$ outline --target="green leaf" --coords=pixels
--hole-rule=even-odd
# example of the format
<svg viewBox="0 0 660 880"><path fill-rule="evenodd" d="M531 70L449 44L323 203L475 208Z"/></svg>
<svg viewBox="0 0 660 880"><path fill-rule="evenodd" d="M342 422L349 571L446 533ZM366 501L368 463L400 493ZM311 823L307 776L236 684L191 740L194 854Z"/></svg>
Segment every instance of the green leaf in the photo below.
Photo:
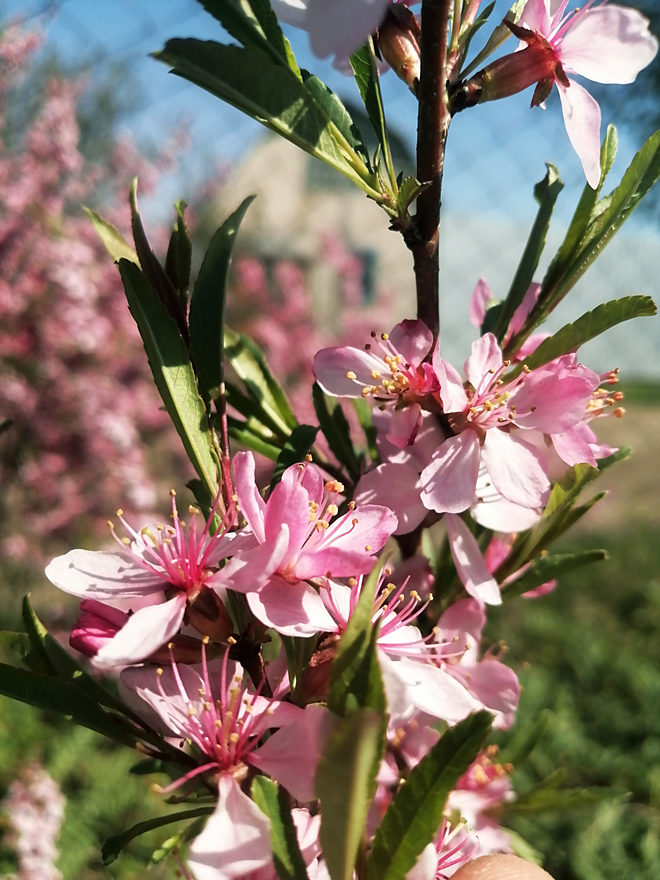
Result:
<svg viewBox="0 0 660 880"><path fill-rule="evenodd" d="M125 260L120 260L119 268L130 309L140 332L157 388L195 469L211 495L215 497L218 491L217 468L213 442L208 424L204 405L198 393L195 375L189 360L187 349L174 321L166 311L151 287L135 265Z"/></svg>
<svg viewBox="0 0 660 880"><path fill-rule="evenodd" d="M282 63L300 77L299 70L288 41L284 36L268 0L199 0L205 9L220 22L227 32L247 48L262 52L270 56L276 63Z"/></svg>
<svg viewBox="0 0 660 880"><path fill-rule="evenodd" d="M188 228L185 219L185 211L186 205L185 201L177 201L175 205L176 218L169 241L165 264L165 272L179 295L180 301L185 309L187 303L191 266L191 242Z"/></svg>
<svg viewBox="0 0 660 880"><path fill-rule="evenodd" d="M281 447L272 437L268 438L264 437L263 433L256 428L251 427L248 422L244 422L228 417L229 434L231 438L247 448L252 450L274 462L276 461L279 455Z"/></svg>
<svg viewBox="0 0 660 880"><path fill-rule="evenodd" d="M539 205L538 211L517 270L506 298L503 303L487 311L483 332L492 331L500 341L504 338L513 314L521 303L525 294L533 280L546 239L554 206L560 192L563 188L563 183L559 178L556 166L546 162L546 177L534 187L534 196Z"/></svg>
<svg viewBox="0 0 660 880"><path fill-rule="evenodd" d="M43 661L40 662L40 658L36 658L37 666L33 667L29 660L32 646L28 634L23 632L0 631L0 654L4 656L8 656L22 665L25 665L35 671L47 671L49 666Z"/></svg>
<svg viewBox="0 0 660 880"><path fill-rule="evenodd" d="M505 816L525 814L540 814L555 811L562 811L594 806L604 801L623 798L622 793L611 788L599 787L564 789L551 787L538 789L528 794L518 796L514 801L502 803L502 812Z"/></svg>
<svg viewBox="0 0 660 880"><path fill-rule="evenodd" d="M348 880L352 878L359 849L365 833L366 820L373 790L375 775L382 754L386 720L381 713L372 709L361 709L338 721L329 738L327 747L318 767L316 778L316 790L321 802L321 821L320 840L326 864L332 880Z"/></svg>
<svg viewBox="0 0 660 880"><path fill-rule="evenodd" d="M174 73L200 86L248 115L346 176L362 190L377 201L382 200L376 181L362 158L350 144L311 93L291 71L241 47L190 38L169 40L163 50L155 55L157 59L171 65Z"/></svg>
<svg viewBox="0 0 660 880"><path fill-rule="evenodd" d="M348 474L353 481L357 481L361 473L361 465L360 458L356 452L350 436L350 427L339 401L328 398L316 381L312 390L313 405L322 431L334 456L345 467Z"/></svg>
<svg viewBox="0 0 660 880"><path fill-rule="evenodd" d="M224 328L224 314L227 276L233 247L240 224L254 196L249 196L241 204L225 221L213 235L205 255L195 283L191 301L189 319L191 353L202 394L210 398L216 397L224 379L224 357L223 350Z"/></svg>
<svg viewBox="0 0 660 880"><path fill-rule="evenodd" d="M102 848L103 865L108 865L115 861L118 856L128 843L137 837L152 830L178 822L203 816L210 815L213 811L213 806L208 806L174 813L140 822L120 834L114 835L105 841Z"/></svg>
<svg viewBox="0 0 660 880"><path fill-rule="evenodd" d="M359 598L338 644L331 670L328 698L328 708L339 715L344 715L358 707L367 707L384 711L386 704L376 653L376 643L379 629L373 624L374 602L382 570L380 561L363 581Z"/></svg>
<svg viewBox="0 0 660 880"><path fill-rule="evenodd" d="M297 840L296 831L284 791L273 781L263 776L258 776L253 780L251 792L252 798L256 805L270 819L270 834L274 865L279 880L307 880L306 867Z"/></svg>
<svg viewBox="0 0 660 880"><path fill-rule="evenodd" d="M92 699L86 695L76 683L60 680L51 676L20 669L4 664L0 664L0 692L9 698L23 702L43 710L70 716L74 722L97 732L120 743L134 747L138 737L134 728L119 716L106 711Z"/></svg>
<svg viewBox="0 0 660 880"><path fill-rule="evenodd" d="M425 846L430 843L440 827L447 798L459 777L466 771L484 744L492 723L492 716L485 711L470 716L446 732L431 750L410 772L405 782L396 793L375 833L368 865L368 880L402 880L415 863Z"/></svg>
<svg viewBox="0 0 660 880"><path fill-rule="evenodd" d="M132 228L136 249L144 277L153 289L168 313L174 320L183 339L188 343L188 329L186 319L186 311L172 282L151 249L139 213L137 203L137 179L134 179L129 194Z"/></svg>
<svg viewBox="0 0 660 880"><path fill-rule="evenodd" d="M526 572L513 583L504 588L507 598L527 591L543 584L567 572L597 561L608 559L607 551L600 549L593 549L576 553L556 554L544 556L536 560Z"/></svg>
<svg viewBox="0 0 660 880"><path fill-rule="evenodd" d="M100 239L106 250L115 263L122 259L126 259L134 263L139 266L139 260L136 251L123 237L114 226L107 221L94 211L87 207L83 207L83 210L91 221Z"/></svg>
<svg viewBox="0 0 660 880"><path fill-rule="evenodd" d="M550 265L543 280L540 295L523 331L510 341L508 350L516 350L524 340L560 302L593 262L660 176L660 130L650 137L633 159L617 188L611 193L593 204L586 224L585 217L591 198L583 196L566 238L557 255ZM615 148L615 137L609 129L600 155L603 171L607 169Z"/></svg>
<svg viewBox="0 0 660 880"><path fill-rule="evenodd" d="M339 97L329 89L327 85L318 78L306 71L302 71L303 81L305 87L345 139L356 152L360 153L364 160L368 165L369 157L362 135L347 109Z"/></svg>
<svg viewBox="0 0 660 880"><path fill-rule="evenodd" d="M279 433L283 440L287 438L298 423L284 392L273 376L259 347L249 337L225 327L224 338L224 350L226 359L230 362L236 374L240 378L252 404L249 411L245 412L237 406L241 414L262 422L272 430ZM232 405L236 406L235 398L228 398Z"/></svg>
<svg viewBox="0 0 660 880"><path fill-rule="evenodd" d="M391 187L396 192L396 176L393 164L377 65L374 50L373 41L370 36L368 41L356 52L351 56L350 61L358 88L371 126L377 137L385 164Z"/></svg>
<svg viewBox="0 0 660 880"><path fill-rule="evenodd" d="M576 348L618 324L631 319L644 316L654 316L657 312L657 308L651 297L638 295L625 297L601 304L575 321L566 325L550 337L546 338L525 361L528 368L534 369L576 349ZM519 367L510 373L511 377L521 371Z"/></svg>
<svg viewBox="0 0 660 880"><path fill-rule="evenodd" d="M269 491L279 482L284 471L289 467L304 460L306 455L310 452L319 430L318 426L298 425L293 431L278 455L276 464L270 484Z"/></svg>

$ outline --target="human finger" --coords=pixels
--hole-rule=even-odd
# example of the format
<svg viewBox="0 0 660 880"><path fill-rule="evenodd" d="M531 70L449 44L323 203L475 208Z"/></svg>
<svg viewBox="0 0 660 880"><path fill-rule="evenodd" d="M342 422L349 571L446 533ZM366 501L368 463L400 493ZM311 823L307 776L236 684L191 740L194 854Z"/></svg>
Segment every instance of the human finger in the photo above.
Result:
<svg viewBox="0 0 660 880"><path fill-rule="evenodd" d="M538 866L516 856L506 854L482 856L458 870L453 876L453 880L552 880L552 876Z"/></svg>

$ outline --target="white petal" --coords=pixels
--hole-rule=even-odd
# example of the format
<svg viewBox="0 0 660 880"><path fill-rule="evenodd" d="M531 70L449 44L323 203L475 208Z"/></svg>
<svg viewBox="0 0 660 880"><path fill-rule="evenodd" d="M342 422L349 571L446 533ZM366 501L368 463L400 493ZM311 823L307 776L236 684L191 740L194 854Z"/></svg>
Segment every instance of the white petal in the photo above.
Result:
<svg viewBox="0 0 660 880"><path fill-rule="evenodd" d="M54 558L45 569L45 574L54 585L66 592L81 598L92 598L100 600L109 600L149 595L163 590L165 585L162 579L137 565L129 553L75 549L62 556Z"/></svg>
<svg viewBox="0 0 660 880"><path fill-rule="evenodd" d="M571 143L581 162L588 184L596 190L600 179L600 129L601 115L599 105L586 89L573 80L570 80L570 87L566 88L557 83L566 130Z"/></svg>
<svg viewBox="0 0 660 880"><path fill-rule="evenodd" d="M119 666L124 666L140 662L171 640L180 628L187 602L185 593L180 593L167 602L140 609L133 614L121 630L107 643L102 647L92 660L95 666L106 669Z"/></svg>

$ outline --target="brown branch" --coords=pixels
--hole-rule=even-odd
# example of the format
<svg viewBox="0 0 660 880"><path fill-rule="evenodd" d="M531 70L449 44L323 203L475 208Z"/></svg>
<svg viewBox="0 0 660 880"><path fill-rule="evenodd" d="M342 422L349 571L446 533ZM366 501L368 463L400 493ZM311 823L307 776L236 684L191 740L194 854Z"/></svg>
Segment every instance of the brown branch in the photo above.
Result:
<svg viewBox="0 0 660 880"><path fill-rule="evenodd" d="M423 0L421 16L421 70L418 94L419 100L417 154L417 176L420 182L430 182L430 186L417 198L417 210L412 227L406 238L413 255L417 295L417 316L424 321L437 338L439 330L439 278L438 233L440 214L442 178L446 138L450 120L446 92L448 44L450 13L453 6L452 0Z"/></svg>

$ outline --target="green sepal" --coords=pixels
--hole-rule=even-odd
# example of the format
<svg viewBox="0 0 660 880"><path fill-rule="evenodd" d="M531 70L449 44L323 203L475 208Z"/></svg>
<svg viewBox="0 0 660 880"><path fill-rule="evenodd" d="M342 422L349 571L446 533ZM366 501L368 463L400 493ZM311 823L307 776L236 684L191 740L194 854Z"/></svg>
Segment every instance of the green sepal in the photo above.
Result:
<svg viewBox="0 0 660 880"><path fill-rule="evenodd" d="M216 231L211 239L194 285L189 312L190 348L201 393L208 399L217 397L224 380L224 313L226 298L226 285L233 247L240 224L254 196L248 196Z"/></svg>
<svg viewBox="0 0 660 880"><path fill-rule="evenodd" d="M256 776L252 784L251 793L252 799L257 806L270 820L270 835L274 866L279 880L307 880L306 867L298 844L295 827L285 792L272 780L263 776Z"/></svg>
<svg viewBox="0 0 660 880"><path fill-rule="evenodd" d="M435 745L410 772L404 784L397 791L375 833L367 867L367 877L371 880L404 880L407 872L413 867L424 847L432 841L441 824L447 798L457 781L466 771L484 745L492 724L492 715L483 711L469 716L454 727L449 729Z"/></svg>
<svg viewBox="0 0 660 880"><path fill-rule="evenodd" d="M127 844L137 837L148 832L177 822L209 815L213 813L213 806L200 807L146 820L135 825L123 832L108 838L104 843L102 849L103 864L108 865L115 861Z"/></svg>
<svg viewBox="0 0 660 880"><path fill-rule="evenodd" d="M178 294L182 307L187 309L188 295L190 281L192 250L191 240L185 217L186 201L180 200L174 204L176 218L171 233L165 260L165 271L167 275Z"/></svg>
<svg viewBox="0 0 660 880"><path fill-rule="evenodd" d="M316 774L316 790L321 803L321 825L320 836L322 851L331 880L351 880L354 870L364 838L367 815L375 787L376 775L385 744L386 719L382 712L363 707L338 720L330 735Z"/></svg>
<svg viewBox="0 0 660 880"><path fill-rule="evenodd" d="M215 497L218 491L217 464L214 441L207 420L206 410L198 391L195 374L189 359L187 348L172 317L167 312L152 287L134 264L122 259L119 263L119 269L131 312L138 327L157 388L194 468L211 495Z"/></svg>
<svg viewBox="0 0 660 880"><path fill-rule="evenodd" d="M361 473L361 460L353 445L350 434L350 427L339 401L329 398L323 391L316 381L312 389L312 397L316 415L319 420L320 428L328 443L329 448L337 460L346 470L351 479L356 482Z"/></svg>
<svg viewBox="0 0 660 880"><path fill-rule="evenodd" d="M534 196L539 205L538 211L519 264L505 300L487 311L482 333L492 331L500 342L503 339L515 311L521 303L533 279L546 239L554 206L559 194L563 188L563 182L559 179L557 167L546 162L546 177L534 187Z"/></svg>

